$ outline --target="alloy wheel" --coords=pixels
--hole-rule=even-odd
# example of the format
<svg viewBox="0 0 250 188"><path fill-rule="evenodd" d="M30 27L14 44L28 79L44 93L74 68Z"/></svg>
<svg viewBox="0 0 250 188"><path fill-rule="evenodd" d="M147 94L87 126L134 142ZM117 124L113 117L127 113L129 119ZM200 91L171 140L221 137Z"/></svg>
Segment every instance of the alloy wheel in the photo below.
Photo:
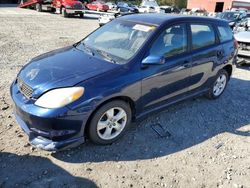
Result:
<svg viewBox="0 0 250 188"><path fill-rule="evenodd" d="M123 109L119 107L114 107L108 110L102 115L97 124L97 132L99 137L104 140L110 140L118 136L122 131L125 127L127 122L127 115L124 109Z"/></svg>
<svg viewBox="0 0 250 188"><path fill-rule="evenodd" d="M214 85L213 89L213 93L215 96L219 96L224 90L226 86L227 80L227 79L226 75L222 74L217 78L217 79Z"/></svg>

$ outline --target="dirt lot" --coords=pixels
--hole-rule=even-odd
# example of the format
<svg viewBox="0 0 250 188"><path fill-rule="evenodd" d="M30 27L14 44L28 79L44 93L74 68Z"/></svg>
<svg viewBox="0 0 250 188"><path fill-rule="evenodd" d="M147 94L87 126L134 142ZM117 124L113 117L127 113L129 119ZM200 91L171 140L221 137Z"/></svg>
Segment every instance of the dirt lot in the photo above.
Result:
<svg viewBox="0 0 250 188"><path fill-rule="evenodd" d="M79 40L98 27L97 19L86 19L75 18L65 19L57 15L13 8L0 8L0 144L0 187L99 187L169 187L193 187L208 187L243 188L250 187L250 70L248 66L235 71L226 91L220 99L212 101L202 97L182 102L133 125L125 137L115 144L108 146L98 146L87 143L75 149L53 154L33 148L27 144L27 138L16 123L12 113L12 104L9 93L9 86L22 66L31 58L42 53L71 44ZM159 138L155 132L151 129L150 125L157 122L161 123L165 129L171 133L171 138Z"/></svg>

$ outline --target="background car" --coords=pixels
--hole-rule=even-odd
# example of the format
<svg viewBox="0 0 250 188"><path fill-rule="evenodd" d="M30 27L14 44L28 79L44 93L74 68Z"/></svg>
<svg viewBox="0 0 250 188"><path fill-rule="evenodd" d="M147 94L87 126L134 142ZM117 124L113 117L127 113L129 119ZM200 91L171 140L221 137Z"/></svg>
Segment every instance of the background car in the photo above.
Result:
<svg viewBox="0 0 250 188"><path fill-rule="evenodd" d="M179 14L181 10L178 8L174 6L160 6L161 10L163 10L164 13L172 13Z"/></svg>
<svg viewBox="0 0 250 188"><path fill-rule="evenodd" d="M241 31L237 33L234 36L238 43L238 62L237 60L238 65L243 64L243 63L250 64L250 31Z"/></svg>
<svg viewBox="0 0 250 188"><path fill-rule="evenodd" d="M222 12L222 13L217 15L216 18L218 18L223 19L227 21L231 28L232 30L235 26L239 25L243 25L246 24L246 14L245 12L235 11L224 11L226 12Z"/></svg>
<svg viewBox="0 0 250 188"><path fill-rule="evenodd" d="M142 13L150 13L154 12L159 13L161 12L161 9L157 2L153 0L143 0L140 6L139 7L139 12Z"/></svg>
<svg viewBox="0 0 250 188"><path fill-rule="evenodd" d="M108 2L105 4L109 6L109 10L117 10L117 5L115 3L111 2Z"/></svg>
<svg viewBox="0 0 250 188"><path fill-rule="evenodd" d="M102 26L111 21L117 18L118 17L119 17L132 14L137 14L133 12L117 12L119 13L109 14L101 14L99 18L98 17L99 25L100 26Z"/></svg>
<svg viewBox="0 0 250 188"><path fill-rule="evenodd" d="M130 12L139 13L139 10L137 8L133 8L128 5L128 3L122 2L118 2L117 5L117 10L120 12Z"/></svg>
<svg viewBox="0 0 250 188"><path fill-rule="evenodd" d="M108 11L109 10L109 6L104 3L105 2L99 1L95 1L91 3L89 3L85 6L90 10L101 11Z"/></svg>

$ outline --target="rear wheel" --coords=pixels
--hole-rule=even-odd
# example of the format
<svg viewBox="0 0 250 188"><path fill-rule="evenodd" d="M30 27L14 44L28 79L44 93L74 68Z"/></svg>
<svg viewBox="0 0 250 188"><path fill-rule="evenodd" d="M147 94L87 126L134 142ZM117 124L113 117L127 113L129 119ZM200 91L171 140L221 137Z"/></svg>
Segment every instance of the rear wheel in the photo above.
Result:
<svg viewBox="0 0 250 188"><path fill-rule="evenodd" d="M68 18L68 13L66 12L66 8L63 7L61 13L62 11L62 16L66 18L67 16Z"/></svg>
<svg viewBox="0 0 250 188"><path fill-rule="evenodd" d="M122 136L123 136L131 121L131 110L129 105L125 102L117 100L115 100L104 105L99 109L96 111L90 122L89 130L88 131L90 139L95 143L100 144L111 144Z"/></svg>
<svg viewBox="0 0 250 188"><path fill-rule="evenodd" d="M37 13L38 12L41 12L42 10L42 5L38 3L37 3L35 8L36 8Z"/></svg>
<svg viewBox="0 0 250 188"><path fill-rule="evenodd" d="M79 14L80 18L83 18L85 16L83 15L85 14L81 13Z"/></svg>
<svg viewBox="0 0 250 188"><path fill-rule="evenodd" d="M216 99L221 96L225 89L227 85L229 78L228 74L226 70L223 69L218 72L218 73L215 81L206 95L209 99Z"/></svg>

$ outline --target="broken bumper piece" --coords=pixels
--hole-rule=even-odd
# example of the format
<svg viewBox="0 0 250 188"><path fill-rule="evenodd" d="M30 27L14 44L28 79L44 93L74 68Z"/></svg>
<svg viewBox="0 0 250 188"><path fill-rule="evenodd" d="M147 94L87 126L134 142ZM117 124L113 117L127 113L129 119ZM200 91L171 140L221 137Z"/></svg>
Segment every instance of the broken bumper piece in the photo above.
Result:
<svg viewBox="0 0 250 188"><path fill-rule="evenodd" d="M30 129L22 119L16 114L15 113L16 119L18 123L26 134L29 136L29 143L33 146L37 148L42 149L47 151L56 152L56 151L68 149L72 147L75 147L83 143L84 143L84 137L72 138L61 141L54 141L44 137L42 136L48 136L49 133L35 129Z"/></svg>

